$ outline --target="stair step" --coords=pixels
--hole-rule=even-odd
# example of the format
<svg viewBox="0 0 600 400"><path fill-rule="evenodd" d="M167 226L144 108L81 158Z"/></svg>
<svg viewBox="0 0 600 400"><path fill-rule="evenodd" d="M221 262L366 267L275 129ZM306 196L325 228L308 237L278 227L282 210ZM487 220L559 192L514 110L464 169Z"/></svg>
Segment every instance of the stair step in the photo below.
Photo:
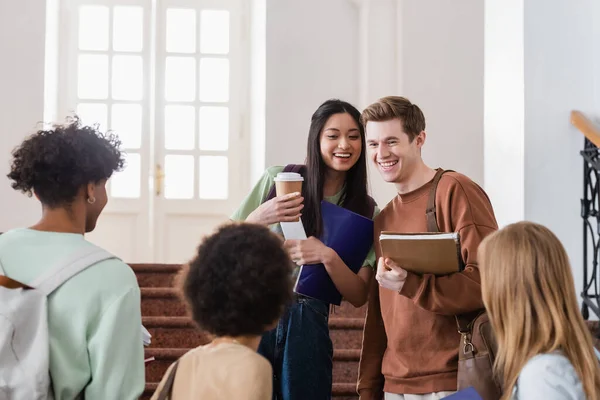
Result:
<svg viewBox="0 0 600 400"><path fill-rule="evenodd" d="M362 345L364 320L363 318L330 317L329 322L329 332L333 345L334 349L361 349Z"/></svg>
<svg viewBox="0 0 600 400"><path fill-rule="evenodd" d="M198 329L192 319L188 317L153 316L144 316L142 319L143 325L147 328L162 327L185 328L191 328ZM331 317L329 320L329 328L332 329L357 330L363 330L364 320L360 318Z"/></svg>
<svg viewBox="0 0 600 400"><path fill-rule="evenodd" d="M168 310L168 316L187 316L187 310L178 290L170 287L141 287L142 305L142 316L163 316L167 315L166 311ZM355 318L364 318L366 311L366 306L356 308L347 302L343 301L341 306L336 306L330 316L332 318L344 317Z"/></svg>
<svg viewBox="0 0 600 400"><path fill-rule="evenodd" d="M330 314L330 317L346 317L359 318L364 319L366 313L367 305L362 306L358 308L355 307L346 301L342 301L342 304L339 306L335 306Z"/></svg>
<svg viewBox="0 0 600 400"><path fill-rule="evenodd" d="M191 329L199 329L190 317L149 316L144 316L141 321L146 328L168 328ZM364 320L360 318L348 318L338 317L338 318L329 318L329 329L332 330L334 329L339 330L350 331L354 330L362 332L364 323Z"/></svg>
<svg viewBox="0 0 600 400"><path fill-rule="evenodd" d="M209 337L195 325L191 318L185 317L167 317L153 316L151 317L142 317L142 323L152 336L152 340L150 348L172 348L176 347L185 348L193 348L206 343L210 341Z"/></svg>
<svg viewBox="0 0 600 400"><path fill-rule="evenodd" d="M356 384L340 383L334 383L332 389L332 396L338 400L357 400L358 396L356 393ZM143 395L139 400L148 400L156 390L159 384L151 381L150 383L146 383L145 388Z"/></svg>
<svg viewBox="0 0 600 400"><path fill-rule="evenodd" d="M210 339L208 335L200 330L189 317L160 317L154 316L152 317L143 317L142 322L152 336L152 343L150 348L193 348L208 343ZM361 318L331 318L329 322L330 336L335 349L360 349L362 345L362 330L364 322Z"/></svg>
<svg viewBox="0 0 600 400"><path fill-rule="evenodd" d="M140 287L172 287L174 278L181 269L181 264L129 264L136 275Z"/></svg>
<svg viewBox="0 0 600 400"><path fill-rule="evenodd" d="M169 288L147 287L142 287L140 288L142 300L141 307L142 316L171 316L184 317L188 315L188 311L186 306L176 289Z"/></svg>

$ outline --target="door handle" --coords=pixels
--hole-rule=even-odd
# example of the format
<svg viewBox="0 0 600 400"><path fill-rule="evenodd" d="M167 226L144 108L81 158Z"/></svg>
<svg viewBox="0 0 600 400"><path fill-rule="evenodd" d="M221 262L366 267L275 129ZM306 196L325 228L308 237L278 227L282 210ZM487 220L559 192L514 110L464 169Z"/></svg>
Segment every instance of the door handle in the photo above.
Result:
<svg viewBox="0 0 600 400"><path fill-rule="evenodd" d="M160 164L156 164L155 169L154 180L155 178L155 190L156 196L160 196L162 192L162 188L164 180L165 174L161 165Z"/></svg>

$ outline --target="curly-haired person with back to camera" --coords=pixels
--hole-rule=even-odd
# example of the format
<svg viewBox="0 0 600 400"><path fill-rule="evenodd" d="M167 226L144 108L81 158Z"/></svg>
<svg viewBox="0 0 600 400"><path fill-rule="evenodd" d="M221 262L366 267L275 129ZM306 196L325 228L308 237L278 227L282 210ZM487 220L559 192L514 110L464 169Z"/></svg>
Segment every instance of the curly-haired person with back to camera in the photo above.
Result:
<svg viewBox="0 0 600 400"><path fill-rule="evenodd" d="M121 169L124 163L118 139L113 135L100 133L95 127L83 126L76 117L65 124L38 131L22 142L13 152L12 166L8 175L14 189L33 195L42 203L42 218L32 227L11 230L0 236L0 263L7 277L26 285L38 287L37 280L46 276L60 276L54 272L84 254L101 250L84 238L84 234L93 230L100 215L107 202L106 183L113 173ZM129 266L115 258L109 258L89 266L75 275L48 295L49 370L54 400L70 400L81 397L87 400L104 399L137 400L144 390L144 368L141 326L140 292L135 275Z"/></svg>
<svg viewBox="0 0 600 400"><path fill-rule="evenodd" d="M211 343L195 348L187 353L168 369L151 400L158 399L163 391L170 391L169 400L220 399L270 400L272 395L272 366L257 350L262 334L275 326L284 308L292 299L291 261L283 247L282 241L266 227L255 224L242 223L224 225L202 242L194 259L189 262L180 278L184 296L194 320L201 329L214 337ZM172 389L167 384L173 371L174 377Z"/></svg>

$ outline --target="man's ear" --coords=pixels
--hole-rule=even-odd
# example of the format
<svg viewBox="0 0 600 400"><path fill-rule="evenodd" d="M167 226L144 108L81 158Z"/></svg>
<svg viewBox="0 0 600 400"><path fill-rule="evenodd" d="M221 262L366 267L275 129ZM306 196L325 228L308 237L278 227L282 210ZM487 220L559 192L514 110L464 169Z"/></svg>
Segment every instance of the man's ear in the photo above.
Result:
<svg viewBox="0 0 600 400"><path fill-rule="evenodd" d="M424 144L426 140L426 137L427 135L425 131L421 131L415 138L414 140L417 147L417 148L421 149L421 148Z"/></svg>

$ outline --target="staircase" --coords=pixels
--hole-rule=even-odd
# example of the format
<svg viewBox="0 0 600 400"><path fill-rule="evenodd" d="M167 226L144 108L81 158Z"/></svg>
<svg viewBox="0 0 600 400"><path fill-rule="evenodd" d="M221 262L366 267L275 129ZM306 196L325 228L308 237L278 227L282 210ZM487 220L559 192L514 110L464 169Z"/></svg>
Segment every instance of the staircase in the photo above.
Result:
<svg viewBox="0 0 600 400"><path fill-rule="evenodd" d="M180 269L180 265L146 264L132 264L131 268L135 271L141 291L142 299L142 320L144 325L152 335L152 344L145 349L145 358L154 357L155 361L149 362L146 366L146 388L140 400L150 399L162 377L171 363L190 349L209 342L207 337L198 330L186 313L186 308L173 287L173 278ZM365 307L357 309L344 302L330 317L329 327L334 349L333 384L332 394L335 400L357 400L356 389L358 366L362 337ZM595 338L595 346L600 350L600 327L598 321L586 321Z"/></svg>
<svg viewBox="0 0 600 400"><path fill-rule="evenodd" d="M180 265L162 264L131 264L141 289L142 303L142 322L152 336L152 344L145 349L145 358L153 357L156 359L146 364L146 388L140 400L149 400L168 367L179 357L190 349L208 342L208 338L199 331L188 316L185 305L173 287L173 279L180 269ZM332 393L335 400L357 400L356 387L364 317L366 306L358 309L347 303L343 303L330 317L329 326L334 349L333 382Z"/></svg>

